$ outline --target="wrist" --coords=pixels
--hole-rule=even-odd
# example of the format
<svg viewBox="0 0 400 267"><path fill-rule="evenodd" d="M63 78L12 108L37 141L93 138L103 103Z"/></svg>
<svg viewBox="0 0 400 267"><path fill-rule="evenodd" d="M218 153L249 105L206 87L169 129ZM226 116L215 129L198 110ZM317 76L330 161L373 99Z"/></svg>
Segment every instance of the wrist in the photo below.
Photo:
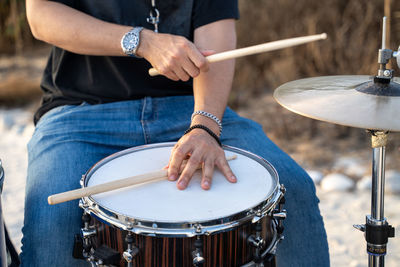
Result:
<svg viewBox="0 0 400 267"><path fill-rule="evenodd" d="M147 55L150 48L150 44L154 38L154 34L158 34L150 30L144 28L141 32L140 35L140 42L138 47L136 51L137 55L141 57L146 58Z"/></svg>
<svg viewBox="0 0 400 267"><path fill-rule="evenodd" d="M220 147L222 147L222 144L218 136L210 129L204 125L198 124L196 124L187 129L184 133L184 135L188 134L189 133L193 130L201 129L199 130L202 131L203 131L208 135L213 138Z"/></svg>
<svg viewBox="0 0 400 267"><path fill-rule="evenodd" d="M220 135L220 129L218 125L211 119L206 117L200 116L195 116L191 122L190 126L197 125L199 124L202 125L206 126L208 128L219 137Z"/></svg>

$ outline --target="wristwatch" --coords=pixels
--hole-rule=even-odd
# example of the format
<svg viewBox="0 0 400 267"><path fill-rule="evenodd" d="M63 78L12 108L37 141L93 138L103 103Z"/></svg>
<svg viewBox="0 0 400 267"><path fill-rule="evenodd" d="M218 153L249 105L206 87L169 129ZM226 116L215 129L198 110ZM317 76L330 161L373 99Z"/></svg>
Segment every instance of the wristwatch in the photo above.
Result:
<svg viewBox="0 0 400 267"><path fill-rule="evenodd" d="M124 53L129 56L138 57L136 54L137 48L139 47L140 41L140 33L143 29L143 27L134 27L133 29L128 32L122 37L121 42L121 46Z"/></svg>

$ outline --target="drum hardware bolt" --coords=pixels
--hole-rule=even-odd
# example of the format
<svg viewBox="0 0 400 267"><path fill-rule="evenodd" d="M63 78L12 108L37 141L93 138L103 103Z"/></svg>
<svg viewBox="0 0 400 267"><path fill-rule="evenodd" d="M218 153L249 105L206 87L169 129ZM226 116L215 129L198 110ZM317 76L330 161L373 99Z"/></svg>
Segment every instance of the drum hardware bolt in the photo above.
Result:
<svg viewBox="0 0 400 267"><path fill-rule="evenodd" d="M262 217L262 211L261 210L257 210L256 214L257 215L255 216Z"/></svg>
<svg viewBox="0 0 400 267"><path fill-rule="evenodd" d="M200 225L199 224L195 224L195 226L194 224L195 232L199 234L200 233L202 232L202 229Z"/></svg>
<svg viewBox="0 0 400 267"><path fill-rule="evenodd" d="M128 222L127 225L127 229L129 230L133 228L133 223L132 222Z"/></svg>
<svg viewBox="0 0 400 267"><path fill-rule="evenodd" d="M199 236L198 235L194 243L195 249L196 250L192 251L193 263L194 266L198 266L202 264L204 264L205 260L202 250L203 246L203 242Z"/></svg>
<svg viewBox="0 0 400 267"><path fill-rule="evenodd" d="M257 215L253 217L252 222L253 223L257 223L261 218L262 220L262 217Z"/></svg>
<svg viewBox="0 0 400 267"><path fill-rule="evenodd" d="M286 190L285 186L282 184L281 183L280 189L283 195L284 193L285 195Z"/></svg>
<svg viewBox="0 0 400 267"><path fill-rule="evenodd" d="M82 228L81 230L82 236L85 240L85 238L89 238L97 234L97 232L95 228L94 227L90 227L88 228Z"/></svg>
<svg viewBox="0 0 400 267"><path fill-rule="evenodd" d="M354 224L353 227L358 230L362 232L365 232L366 226L365 228L365 224Z"/></svg>
<svg viewBox="0 0 400 267"><path fill-rule="evenodd" d="M260 236L250 235L247 240L247 242L251 245L256 248L262 248L265 244L265 240Z"/></svg>
<svg viewBox="0 0 400 267"><path fill-rule="evenodd" d="M125 236L125 241L127 244L127 251L126 249L123 253L123 257L128 264L128 266L132 266L132 262L134 257L139 253L139 249L135 246L133 244L134 240L133 235L130 231L126 237Z"/></svg>
<svg viewBox="0 0 400 267"><path fill-rule="evenodd" d="M80 184L82 187L85 179L85 175L82 175L81 179L80 180Z"/></svg>
<svg viewBox="0 0 400 267"><path fill-rule="evenodd" d="M278 220L282 220L286 219L287 215L287 213L285 209L281 210L283 211L275 210L273 213L273 218Z"/></svg>
<svg viewBox="0 0 400 267"><path fill-rule="evenodd" d="M384 76L386 77L390 77L392 74L393 73L389 70L385 70L383 73Z"/></svg>
<svg viewBox="0 0 400 267"><path fill-rule="evenodd" d="M79 201L79 207L85 210L88 208L88 204L84 201L83 202L81 198Z"/></svg>

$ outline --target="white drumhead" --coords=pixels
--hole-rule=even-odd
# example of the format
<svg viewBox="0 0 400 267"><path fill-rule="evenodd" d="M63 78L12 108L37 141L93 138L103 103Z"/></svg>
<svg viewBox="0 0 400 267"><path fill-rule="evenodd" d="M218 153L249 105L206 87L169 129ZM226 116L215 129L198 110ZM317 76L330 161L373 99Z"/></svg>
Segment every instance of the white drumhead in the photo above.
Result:
<svg viewBox="0 0 400 267"><path fill-rule="evenodd" d="M113 191L92 196L95 202L102 207L123 215L140 220L159 222L202 222L226 217L249 209L258 205L272 194L278 183L277 178L266 166L264 162L259 162L245 155L225 150L227 156L235 154L239 157L229 162L230 167L238 178L238 182L233 184L228 182L220 171L216 167L211 188L208 192L200 188L201 171L196 172L187 189L182 191L177 189L176 183L166 180ZM87 185L91 186L111 181L162 169L167 165L172 147L173 146L150 146L111 158L107 158L98 164L88 175Z"/></svg>

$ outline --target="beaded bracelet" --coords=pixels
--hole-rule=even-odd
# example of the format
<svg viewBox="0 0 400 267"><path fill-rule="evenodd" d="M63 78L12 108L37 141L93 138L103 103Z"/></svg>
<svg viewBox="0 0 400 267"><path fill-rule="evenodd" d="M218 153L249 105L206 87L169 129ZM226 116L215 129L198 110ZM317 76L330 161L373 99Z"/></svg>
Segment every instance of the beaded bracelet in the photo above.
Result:
<svg viewBox="0 0 400 267"><path fill-rule="evenodd" d="M208 134L214 138L221 148L222 146L221 142L218 136L211 130L207 127L203 125L199 124L192 126L185 131L184 134L185 135L194 129L198 128L201 129L205 130Z"/></svg>
<svg viewBox="0 0 400 267"><path fill-rule="evenodd" d="M221 135L222 131L222 125L221 120L220 120L214 115L210 113L200 110L198 110L193 113L191 117L191 121L197 115L205 116L206 117L211 119L218 125L220 132Z"/></svg>

